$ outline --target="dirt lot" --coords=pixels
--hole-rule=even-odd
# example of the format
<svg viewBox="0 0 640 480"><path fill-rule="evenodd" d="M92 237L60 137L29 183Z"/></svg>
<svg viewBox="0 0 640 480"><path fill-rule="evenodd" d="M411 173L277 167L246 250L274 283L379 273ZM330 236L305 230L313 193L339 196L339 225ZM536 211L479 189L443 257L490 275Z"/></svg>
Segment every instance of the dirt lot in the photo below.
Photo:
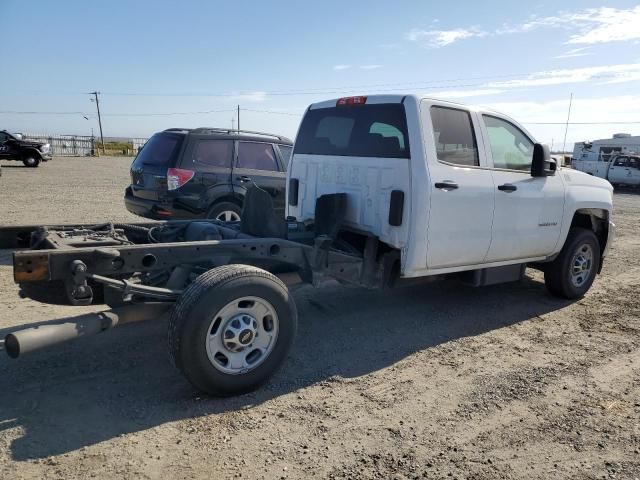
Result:
<svg viewBox="0 0 640 480"><path fill-rule="evenodd" d="M211 399L198 394L169 363L165 347L165 323L153 322L131 325L13 361L0 355L0 478L362 478L640 478L640 206L640 194L630 192L615 194L618 237L603 272L586 298L572 304L548 296L538 274L532 271L523 283L474 289L447 282L382 293L336 287L320 289L303 288L295 293L301 321L297 341L287 362L268 386L253 394L231 399ZM0 224L131 220L120 199L128 178L129 159L58 159L35 170L4 162L0 186ZM11 251L0 250L0 334L31 322L82 313L93 308L50 306L19 298L11 273Z"/></svg>

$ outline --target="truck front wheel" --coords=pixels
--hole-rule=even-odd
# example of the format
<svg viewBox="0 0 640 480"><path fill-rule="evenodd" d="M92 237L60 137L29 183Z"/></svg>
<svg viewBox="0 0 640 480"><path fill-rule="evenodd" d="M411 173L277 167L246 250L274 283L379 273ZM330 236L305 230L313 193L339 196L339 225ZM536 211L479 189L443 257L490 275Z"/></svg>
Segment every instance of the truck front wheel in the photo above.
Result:
<svg viewBox="0 0 640 480"><path fill-rule="evenodd" d="M283 362L292 344L297 328L297 313L294 301L284 284L269 272L248 265L230 265L212 269L199 276L185 291L176 304L169 321L168 345L171 358L177 367L195 387L212 395L221 396L241 394L254 390L267 381Z"/></svg>
<svg viewBox="0 0 640 480"><path fill-rule="evenodd" d="M575 227L570 230L563 248L557 258L546 266L544 276L547 289L554 295L562 298L573 299L583 296L590 288L594 280L600 264L600 248L598 239L592 230Z"/></svg>
<svg viewBox="0 0 640 480"><path fill-rule="evenodd" d="M40 162L40 159L33 155L29 154L23 158L23 164L27 167L31 168L35 168L39 166Z"/></svg>

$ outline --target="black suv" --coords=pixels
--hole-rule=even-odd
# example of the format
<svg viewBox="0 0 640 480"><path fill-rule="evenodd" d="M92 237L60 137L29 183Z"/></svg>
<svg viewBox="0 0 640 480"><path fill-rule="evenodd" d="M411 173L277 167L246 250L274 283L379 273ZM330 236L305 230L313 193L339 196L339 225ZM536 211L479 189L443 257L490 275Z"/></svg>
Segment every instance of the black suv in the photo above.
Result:
<svg viewBox="0 0 640 480"><path fill-rule="evenodd" d="M292 152L292 141L283 137L264 133L213 128L180 129L174 128L154 134L138 153L131 167L131 184L125 191L125 206L131 213L154 219L169 219L210 218L228 221L239 221L245 194L249 186L253 184L272 194L275 208L284 215L286 170Z"/></svg>
<svg viewBox="0 0 640 480"><path fill-rule="evenodd" d="M50 146L48 143L25 140L4 130L0 132L0 159L22 161L25 166L34 168L39 166L42 161L47 161L51 159Z"/></svg>

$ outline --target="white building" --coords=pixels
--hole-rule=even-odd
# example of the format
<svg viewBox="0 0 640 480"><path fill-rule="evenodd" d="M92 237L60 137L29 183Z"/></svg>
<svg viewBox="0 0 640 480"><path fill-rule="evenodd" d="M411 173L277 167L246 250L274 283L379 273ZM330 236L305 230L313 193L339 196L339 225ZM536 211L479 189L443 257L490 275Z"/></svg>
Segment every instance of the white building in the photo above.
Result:
<svg viewBox="0 0 640 480"><path fill-rule="evenodd" d="M583 142L575 143L574 147L573 156L574 162L579 161L608 161L612 154L621 153L640 153L640 136L633 136L627 133L619 133L614 135L609 139L594 140L593 142Z"/></svg>

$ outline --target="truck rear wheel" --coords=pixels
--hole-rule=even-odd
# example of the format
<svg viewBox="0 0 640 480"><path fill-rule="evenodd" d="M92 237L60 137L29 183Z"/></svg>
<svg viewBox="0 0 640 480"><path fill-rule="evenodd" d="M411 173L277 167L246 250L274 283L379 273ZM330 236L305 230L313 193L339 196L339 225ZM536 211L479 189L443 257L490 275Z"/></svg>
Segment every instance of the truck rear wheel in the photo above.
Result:
<svg viewBox="0 0 640 480"><path fill-rule="evenodd" d="M35 168L39 166L40 162L40 159L33 155L29 154L23 158L23 164L27 167L31 168Z"/></svg>
<svg viewBox="0 0 640 480"><path fill-rule="evenodd" d="M169 321L168 344L171 360L195 387L211 395L222 396L241 394L254 390L267 381L284 361L293 341L297 328L297 313L294 301L284 284L269 272L248 265L230 265L212 269L199 276L185 291L176 304Z"/></svg>
<svg viewBox="0 0 640 480"><path fill-rule="evenodd" d="M581 297L589 290L594 280L600 264L600 248L598 239L594 233L588 229L575 227L570 230L565 243L558 257L552 262L546 266L544 278L547 289L554 295L562 298L573 299Z"/></svg>

